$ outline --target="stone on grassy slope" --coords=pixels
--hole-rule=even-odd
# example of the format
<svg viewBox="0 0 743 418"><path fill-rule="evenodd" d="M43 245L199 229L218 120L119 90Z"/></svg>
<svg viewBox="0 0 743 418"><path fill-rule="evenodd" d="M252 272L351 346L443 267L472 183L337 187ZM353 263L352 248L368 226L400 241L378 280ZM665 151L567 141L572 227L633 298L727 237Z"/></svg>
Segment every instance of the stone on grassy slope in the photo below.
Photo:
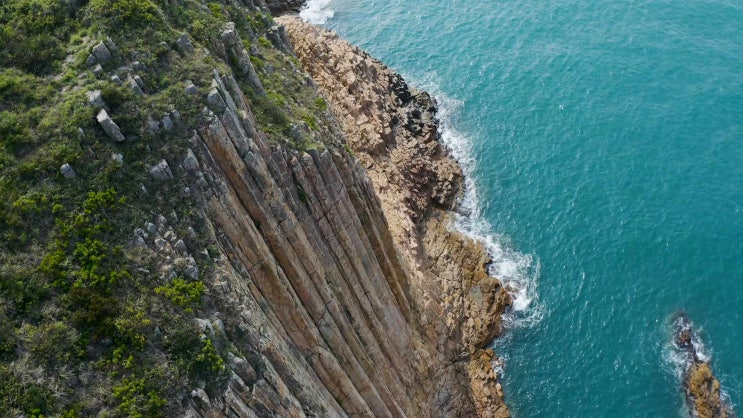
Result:
<svg viewBox="0 0 743 418"><path fill-rule="evenodd" d="M125 138L117 124L113 121L106 111L105 109L101 109L97 115L96 118L99 124L110 138L117 142L123 142Z"/></svg>

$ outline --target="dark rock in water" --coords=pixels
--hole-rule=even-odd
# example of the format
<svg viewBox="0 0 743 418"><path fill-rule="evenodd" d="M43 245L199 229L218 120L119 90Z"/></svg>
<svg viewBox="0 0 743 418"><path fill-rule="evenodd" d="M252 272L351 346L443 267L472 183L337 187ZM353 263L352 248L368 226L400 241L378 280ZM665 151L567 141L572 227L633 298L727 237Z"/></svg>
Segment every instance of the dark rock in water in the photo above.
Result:
<svg viewBox="0 0 743 418"><path fill-rule="evenodd" d="M683 385L687 406L692 417L707 418L734 418L735 415L730 405L721 398L720 384L713 374L708 360L700 353L700 341L698 336L694 331L687 315L683 312L679 312L673 322L674 329L673 342L675 350L685 358L683 377Z"/></svg>
<svg viewBox="0 0 743 418"><path fill-rule="evenodd" d="M288 12L298 12L305 2L305 0L267 0L266 4L270 11L272 15L276 16Z"/></svg>

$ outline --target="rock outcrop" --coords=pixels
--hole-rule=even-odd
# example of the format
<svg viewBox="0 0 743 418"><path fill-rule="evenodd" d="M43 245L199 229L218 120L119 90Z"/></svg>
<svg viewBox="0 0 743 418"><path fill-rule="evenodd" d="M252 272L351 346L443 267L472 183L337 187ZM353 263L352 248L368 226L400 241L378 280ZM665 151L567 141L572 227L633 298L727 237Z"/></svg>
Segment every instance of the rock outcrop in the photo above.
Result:
<svg viewBox="0 0 743 418"><path fill-rule="evenodd" d="M273 15L277 15L288 12L295 12L299 11L304 4L306 0L266 0L266 4L270 11Z"/></svg>
<svg viewBox="0 0 743 418"><path fill-rule="evenodd" d="M688 408L691 416L699 418L729 418L736 417L731 407L721 397L720 383L714 376L708 360L699 354L699 338L694 331L688 317L683 313L678 313L674 321L674 347L684 360L683 387Z"/></svg>

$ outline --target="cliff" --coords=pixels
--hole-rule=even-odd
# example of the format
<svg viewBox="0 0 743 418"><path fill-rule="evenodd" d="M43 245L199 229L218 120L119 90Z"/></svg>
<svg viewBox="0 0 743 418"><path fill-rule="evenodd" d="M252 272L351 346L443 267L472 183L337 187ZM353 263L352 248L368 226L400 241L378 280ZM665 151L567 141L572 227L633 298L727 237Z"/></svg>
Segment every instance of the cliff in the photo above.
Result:
<svg viewBox="0 0 743 418"><path fill-rule="evenodd" d="M435 103L428 94L410 89L398 75L334 35L288 19L275 26L262 0L215 3L95 0L46 10L62 53L54 52L42 69L35 61L6 60L0 92L4 146L0 155L2 205L2 338L0 342L0 413L4 415L221 416L508 416L487 345L500 332L500 315L511 301L499 282L485 273L489 260L483 246L449 229L449 213L463 184L461 170L439 142ZM34 42L33 15L18 0L4 5L1 24L21 27L3 45L2 56L17 57Z"/></svg>

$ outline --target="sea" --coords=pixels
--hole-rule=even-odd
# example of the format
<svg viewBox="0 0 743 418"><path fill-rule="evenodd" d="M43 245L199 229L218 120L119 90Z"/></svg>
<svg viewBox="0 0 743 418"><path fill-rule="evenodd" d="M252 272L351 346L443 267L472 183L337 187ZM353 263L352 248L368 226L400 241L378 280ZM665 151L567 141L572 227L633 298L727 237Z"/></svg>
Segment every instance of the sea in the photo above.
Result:
<svg viewBox="0 0 743 418"><path fill-rule="evenodd" d="M743 3L739 0L416 0L310 0L301 17L333 30L403 75L410 84L429 91L437 98L443 140L463 166L468 177L466 194L454 226L487 242L494 261L490 271L512 291L515 305L506 317L507 331L492 344L505 363L501 371L507 404L515 417L678 417L686 414L681 387L682 364L671 349L672 319L681 310L688 314L701 339L700 355L709 358L728 401L739 411L743 396Z"/></svg>

